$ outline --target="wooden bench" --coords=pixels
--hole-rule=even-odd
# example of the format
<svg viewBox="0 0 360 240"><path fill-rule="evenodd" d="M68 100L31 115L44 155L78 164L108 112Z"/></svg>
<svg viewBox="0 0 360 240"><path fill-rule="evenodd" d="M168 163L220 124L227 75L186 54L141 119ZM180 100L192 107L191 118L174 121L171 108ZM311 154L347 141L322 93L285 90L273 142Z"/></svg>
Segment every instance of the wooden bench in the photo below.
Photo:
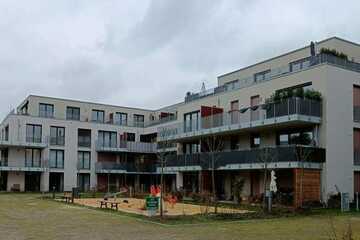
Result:
<svg viewBox="0 0 360 240"><path fill-rule="evenodd" d="M110 209L114 209L118 210L118 206L120 203L121 202L111 201L105 200L101 200L100 203L100 208L104 208L102 207L108 208L108 205L110 205Z"/></svg>

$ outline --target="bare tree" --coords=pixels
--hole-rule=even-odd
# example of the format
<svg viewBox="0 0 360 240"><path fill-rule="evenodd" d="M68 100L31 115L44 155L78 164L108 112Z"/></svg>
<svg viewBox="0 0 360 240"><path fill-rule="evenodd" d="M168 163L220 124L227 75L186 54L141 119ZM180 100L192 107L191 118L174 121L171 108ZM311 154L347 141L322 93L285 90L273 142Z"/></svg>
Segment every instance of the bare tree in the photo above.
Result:
<svg viewBox="0 0 360 240"><path fill-rule="evenodd" d="M211 172L211 183L212 181L211 187L212 185L211 190L214 206L214 212L217 213L217 197L215 179L215 172L217 164L216 164L219 159L220 155L216 153L218 153L223 149L224 143L223 139L221 137L214 135L208 137L204 138L203 138L201 142L205 144L205 146L210 154L209 169Z"/></svg>
<svg viewBox="0 0 360 240"><path fill-rule="evenodd" d="M170 153L167 149L171 144L169 141L165 140L159 143L157 151L157 160L160 166L160 210L160 216L162 219L163 215L163 203L164 187L165 183L164 182L164 169L166 168L167 162L167 157Z"/></svg>
<svg viewBox="0 0 360 240"><path fill-rule="evenodd" d="M300 206L302 209L303 205L303 185L304 173L305 163L309 161L309 159L314 150L313 148L309 146L297 145L295 147L295 151L296 157L298 161L300 164L301 173L300 176Z"/></svg>
<svg viewBox="0 0 360 240"><path fill-rule="evenodd" d="M268 165L271 161L272 163L275 157L276 157L274 153L273 148L267 147L263 147L265 148L260 148L258 151L257 157L257 161L263 164L264 177L263 192L264 195L263 200L263 209L266 210L266 199L265 195L267 190L267 181L268 169Z"/></svg>

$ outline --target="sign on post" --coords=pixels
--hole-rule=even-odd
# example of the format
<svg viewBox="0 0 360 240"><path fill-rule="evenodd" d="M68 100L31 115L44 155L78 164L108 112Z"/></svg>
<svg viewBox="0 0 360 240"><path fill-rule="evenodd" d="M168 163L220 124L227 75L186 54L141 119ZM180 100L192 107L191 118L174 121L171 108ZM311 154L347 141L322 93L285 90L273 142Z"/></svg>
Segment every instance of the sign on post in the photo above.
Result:
<svg viewBox="0 0 360 240"><path fill-rule="evenodd" d="M154 197L150 196L151 197L146 197L146 209L148 212L149 216L153 216L157 214L156 213L159 207L159 199L158 197Z"/></svg>
<svg viewBox="0 0 360 240"><path fill-rule="evenodd" d="M349 193L341 193L341 210L342 212L349 211L350 211L350 197Z"/></svg>

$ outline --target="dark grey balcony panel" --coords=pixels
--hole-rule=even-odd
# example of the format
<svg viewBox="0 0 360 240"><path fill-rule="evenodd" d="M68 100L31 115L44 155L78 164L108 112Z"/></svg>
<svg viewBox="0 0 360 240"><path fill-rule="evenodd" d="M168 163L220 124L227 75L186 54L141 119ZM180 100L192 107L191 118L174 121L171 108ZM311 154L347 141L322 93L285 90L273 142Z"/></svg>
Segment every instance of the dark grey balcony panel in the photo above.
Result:
<svg viewBox="0 0 360 240"><path fill-rule="evenodd" d="M360 166L360 151L355 150L354 153L354 165Z"/></svg>
<svg viewBox="0 0 360 240"><path fill-rule="evenodd" d="M167 167L177 167L196 166L200 166L204 169L212 168L212 158L214 158L215 168L222 167L231 164L253 164L257 163L261 164L265 162L274 162L300 162L299 155L300 157L299 151L303 150L305 147L295 146L286 146L280 147L268 148L267 153L264 153L265 148L236 151L209 153L188 154L182 155L172 155L168 156L166 164ZM311 151L310 156L303 162L309 162L320 163L325 162L325 149L318 148L306 147L310 151Z"/></svg>

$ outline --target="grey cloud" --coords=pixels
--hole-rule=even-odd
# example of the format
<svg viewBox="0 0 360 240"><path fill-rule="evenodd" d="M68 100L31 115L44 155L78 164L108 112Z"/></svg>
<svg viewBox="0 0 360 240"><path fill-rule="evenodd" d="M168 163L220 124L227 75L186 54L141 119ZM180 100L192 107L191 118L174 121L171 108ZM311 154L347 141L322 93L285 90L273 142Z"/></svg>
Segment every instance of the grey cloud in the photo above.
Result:
<svg viewBox="0 0 360 240"><path fill-rule="evenodd" d="M37 94L97 101L114 104L146 108L156 108L183 100L186 91L199 91L203 80L207 87L215 86L217 75L230 71L308 44L312 40L319 40L335 35L360 42L359 18L360 6L357 0L333 1L299 1L267 0L245 1L232 0L222 1L193 1L189 0L179 1L160 0L148 1L108 1L86 0L78 1L66 0L60 1L38 0L23 2L0 0L0 31L2 35L0 39L0 117L4 115L28 94Z"/></svg>

